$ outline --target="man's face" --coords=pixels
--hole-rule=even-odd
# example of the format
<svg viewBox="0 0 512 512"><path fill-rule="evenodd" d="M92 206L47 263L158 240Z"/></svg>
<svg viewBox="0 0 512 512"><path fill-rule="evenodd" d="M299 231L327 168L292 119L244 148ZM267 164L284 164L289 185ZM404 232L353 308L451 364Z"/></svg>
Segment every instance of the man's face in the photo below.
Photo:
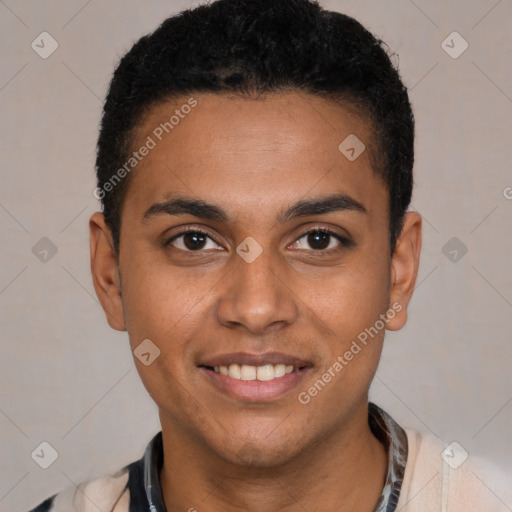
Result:
<svg viewBox="0 0 512 512"><path fill-rule="evenodd" d="M286 93L258 100L236 99L218 95L193 95L198 102L160 142L154 131L189 99L159 104L143 119L133 146L136 150L152 137L156 144L135 168L123 207L119 262L123 311L119 320L128 330L132 351L148 338L161 352L149 366L135 360L144 385L158 406L163 430L178 432L226 460L268 467L283 463L317 441L363 420L368 389L380 356L384 330L380 329L353 358L333 371L333 364L346 354L360 333L373 326L390 306L390 275L388 194L384 184L372 170L367 149L352 162L338 147L352 133L368 146L370 134L367 124L338 105L314 96ZM205 208L192 214L154 206L178 198L211 204L226 217L205 215ZM302 202L318 201L337 195L347 197L332 210L310 209L299 214L290 208ZM310 394L308 390L331 368L331 380Z"/></svg>

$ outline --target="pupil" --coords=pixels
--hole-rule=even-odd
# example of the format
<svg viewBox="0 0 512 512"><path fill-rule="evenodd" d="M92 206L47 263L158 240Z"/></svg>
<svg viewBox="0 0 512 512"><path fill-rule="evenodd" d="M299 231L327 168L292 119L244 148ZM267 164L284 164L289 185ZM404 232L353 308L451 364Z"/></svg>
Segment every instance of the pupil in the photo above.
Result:
<svg viewBox="0 0 512 512"><path fill-rule="evenodd" d="M318 249L322 249L328 246L328 239L330 235L320 232L309 233L308 242L313 246L317 246L314 248Z"/></svg>
<svg viewBox="0 0 512 512"><path fill-rule="evenodd" d="M316 249L322 249L328 246L328 240L330 235L325 233L319 232L314 232L309 234L308 238L308 242ZM196 249L201 248L205 241L206 236L196 232L197 233L187 233L184 238L185 244L187 248L192 250Z"/></svg>
<svg viewBox="0 0 512 512"><path fill-rule="evenodd" d="M200 249L205 240L206 236L199 233L187 233L184 238L184 242L186 247L193 250L198 248ZM192 244L187 242L192 241Z"/></svg>

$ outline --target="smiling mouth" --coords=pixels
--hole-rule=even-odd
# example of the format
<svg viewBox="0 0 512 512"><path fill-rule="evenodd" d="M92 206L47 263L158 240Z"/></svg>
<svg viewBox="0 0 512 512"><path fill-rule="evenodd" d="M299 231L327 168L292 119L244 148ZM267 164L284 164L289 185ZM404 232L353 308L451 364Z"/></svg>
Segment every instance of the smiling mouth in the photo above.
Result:
<svg viewBox="0 0 512 512"><path fill-rule="evenodd" d="M286 375L299 371L305 367L281 364L267 364L260 366L247 365L234 363L236 364L213 366L202 366L202 367L215 373L223 375L234 379L246 381L270 381L282 378Z"/></svg>

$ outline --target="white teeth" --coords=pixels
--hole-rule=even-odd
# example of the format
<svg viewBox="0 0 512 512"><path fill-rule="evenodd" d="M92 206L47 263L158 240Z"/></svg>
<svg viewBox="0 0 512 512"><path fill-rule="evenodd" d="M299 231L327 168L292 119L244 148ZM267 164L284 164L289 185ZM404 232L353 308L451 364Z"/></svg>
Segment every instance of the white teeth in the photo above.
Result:
<svg viewBox="0 0 512 512"><path fill-rule="evenodd" d="M279 364L274 366L274 377L276 377L276 378L284 376L286 373L285 368L286 370L286 365L283 364Z"/></svg>
<svg viewBox="0 0 512 512"><path fill-rule="evenodd" d="M229 377L239 379L241 379L241 375L240 366L237 364L231 364L229 367L229 371L228 373Z"/></svg>
<svg viewBox="0 0 512 512"><path fill-rule="evenodd" d="M241 376L241 380L254 380L256 379L257 371L256 367L247 365L242 365L241 368L240 372Z"/></svg>
<svg viewBox="0 0 512 512"><path fill-rule="evenodd" d="M240 380L251 381L257 380L262 381L268 381L282 377L294 371L294 367L291 365L278 364L274 365L269 364L261 366L257 366L232 364L228 366L214 366L214 372Z"/></svg>
<svg viewBox="0 0 512 512"><path fill-rule="evenodd" d="M274 379L275 375L274 366L272 365L264 365L266 366L261 366L257 368L257 379L260 381L268 381Z"/></svg>

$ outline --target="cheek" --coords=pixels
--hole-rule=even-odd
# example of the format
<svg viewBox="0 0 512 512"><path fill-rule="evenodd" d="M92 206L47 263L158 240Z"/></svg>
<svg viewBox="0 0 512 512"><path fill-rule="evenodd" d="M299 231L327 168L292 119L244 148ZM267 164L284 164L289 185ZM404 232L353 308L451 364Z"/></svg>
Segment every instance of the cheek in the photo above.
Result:
<svg viewBox="0 0 512 512"><path fill-rule="evenodd" d="M176 396L190 385L192 358L191 352L198 339L198 334L208 332L207 323L211 321L213 307L211 291L216 281L211 278L192 276L182 269L172 269L170 265L134 259L131 273L125 273L123 292L126 324L132 351L136 351L142 342L148 339L156 346L155 352L160 354L149 367L135 360L142 381L157 402L160 394ZM171 382L182 383L170 387Z"/></svg>
<svg viewBox="0 0 512 512"><path fill-rule="evenodd" d="M208 424L208 417L203 417L207 414L214 418L213 411L209 411L209 406L201 397L194 393L195 384L193 375L175 362L176 357L167 350L163 350L158 358L150 366L144 366L137 361L137 370L141 380L148 393L161 411L175 419L190 425L202 418L204 422Z"/></svg>
<svg viewBox="0 0 512 512"><path fill-rule="evenodd" d="M313 308L315 314L327 328L321 341L326 349L316 380L308 388L300 390L303 394L298 397L299 402L307 407L306 412L313 428L323 428L323 422L336 425L364 400L378 366L384 338L384 324L380 316L386 313L388 305L387 282L387 274L375 266L372 270L367 266L364 272L354 269L333 280L325 293L317 295Z"/></svg>
<svg viewBox="0 0 512 512"><path fill-rule="evenodd" d="M328 399L339 400L339 393L346 394L348 389L356 396L363 396L366 392L377 368L381 353L385 330L385 324L380 316L387 313L389 296L388 285L388 272L385 262L371 256L366 264L355 265L338 280L336 288L329 300L330 304L334 304L336 309L328 311L333 321L333 331L338 337L331 353L331 361L326 369L331 368L335 361L339 361L337 376L334 380L333 393Z"/></svg>
<svg viewBox="0 0 512 512"><path fill-rule="evenodd" d="M348 338L356 337L361 331L375 323L381 313L386 311L388 304L388 275L384 265L380 264L364 265L360 264L341 267L328 278L318 282L318 286L308 286L308 294L309 306L331 334L338 336L341 343L345 344Z"/></svg>
<svg viewBox="0 0 512 512"><path fill-rule="evenodd" d="M187 281L179 271L173 270L167 265L157 264L151 261L134 259L131 263L132 267L123 276L123 298L125 317L130 337L154 339L156 343L167 344L169 338L179 341L180 337L175 334L186 325L188 317L193 315L204 294L204 283L199 279Z"/></svg>
<svg viewBox="0 0 512 512"><path fill-rule="evenodd" d="M184 390L190 383L190 369L187 363L190 359L189 352L191 339L199 321L200 310L204 315L205 300L201 301L206 291L200 281L187 283L178 280L177 275L162 267L147 262L143 264L134 264L134 268L144 269L126 275L123 292L126 322L130 343L138 373L146 389L159 406L174 404L177 410L186 405L183 400ZM152 362L147 365L136 356L143 351L137 347L146 347L143 352L149 352Z"/></svg>

